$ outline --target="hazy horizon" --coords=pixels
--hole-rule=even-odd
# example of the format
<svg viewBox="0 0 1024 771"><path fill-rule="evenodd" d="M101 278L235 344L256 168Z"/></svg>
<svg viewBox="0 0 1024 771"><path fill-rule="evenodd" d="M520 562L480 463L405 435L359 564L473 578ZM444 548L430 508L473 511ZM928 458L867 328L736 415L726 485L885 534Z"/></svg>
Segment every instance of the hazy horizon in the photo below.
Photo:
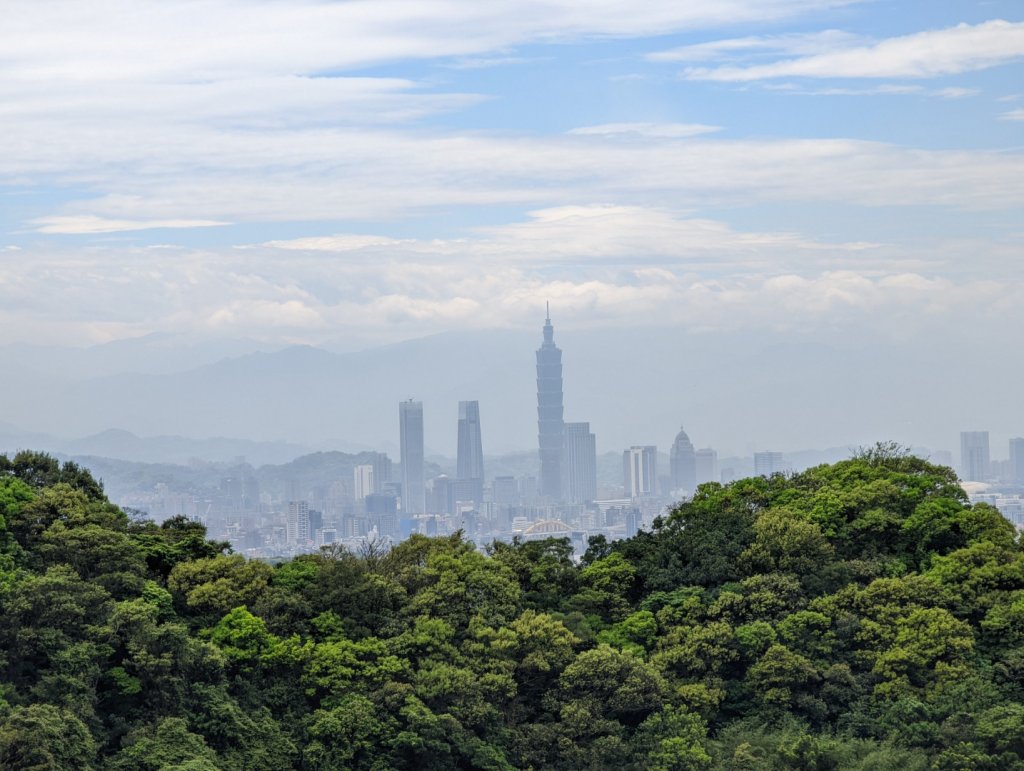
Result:
<svg viewBox="0 0 1024 771"><path fill-rule="evenodd" d="M640 443L666 447L682 424L697 444L729 453L867 444L885 439L955 451L959 430L988 429L998 458L1007 438L1024 434L1019 392L1024 192L1024 15L1010 0L911 5L843 0L753 0L582 4L563 1L460 3L209 2L198 21L191 3L119 0L86 10L74 3L15 0L1 33L0 108L0 341L9 363L0 392L0 422L71 438L119 427L142 436L230 437L301 444L384 447L397 440L397 400L415 395L427 402L427 445L450 454L458 399L480 399L486 452L526 450L537 444L533 358L547 301L565 357L566 419L591 422L602 452ZM311 345L327 354L279 352L289 345Z"/></svg>

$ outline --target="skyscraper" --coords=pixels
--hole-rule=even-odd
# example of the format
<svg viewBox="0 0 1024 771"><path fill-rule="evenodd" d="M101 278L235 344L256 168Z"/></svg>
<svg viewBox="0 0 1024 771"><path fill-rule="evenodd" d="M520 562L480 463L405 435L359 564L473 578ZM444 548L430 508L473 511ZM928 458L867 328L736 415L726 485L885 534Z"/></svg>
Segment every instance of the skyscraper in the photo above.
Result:
<svg viewBox="0 0 1024 771"><path fill-rule="evenodd" d="M960 434L961 442L961 478L966 481L984 482L989 478L990 462L989 435L988 431L967 431Z"/></svg>
<svg viewBox="0 0 1024 771"><path fill-rule="evenodd" d="M353 488L355 501L360 501L376 491L375 482L374 466L369 464L355 466L353 471L354 483Z"/></svg>
<svg viewBox="0 0 1024 771"><path fill-rule="evenodd" d="M392 462L386 453L373 453L371 464L373 468L373 493L383 492L385 484L391 482Z"/></svg>
<svg viewBox="0 0 1024 771"><path fill-rule="evenodd" d="M703 448L695 452L696 470L696 480L698 485L709 482L720 482L717 453L714 449L708 448Z"/></svg>
<svg viewBox="0 0 1024 771"><path fill-rule="evenodd" d="M651 496L656 493L657 475L657 450L655 446L634 446L623 452L623 469L625 496L635 498Z"/></svg>
<svg viewBox="0 0 1024 771"><path fill-rule="evenodd" d="M400 403L400 456L402 476L402 505L404 513L421 514L425 512L424 445L423 416L422 402L410 400Z"/></svg>
<svg viewBox="0 0 1024 771"><path fill-rule="evenodd" d="M540 473L539 495L551 499L558 499L562 493L561 465L564 433L561 350L553 343L553 328L548 310L543 331L543 343L536 353Z"/></svg>
<svg viewBox="0 0 1024 771"><path fill-rule="evenodd" d="M286 539L289 545L299 545L306 544L311 537L310 511L308 502L303 500L299 501L292 500L288 504L288 512L286 522Z"/></svg>
<svg viewBox="0 0 1024 771"><path fill-rule="evenodd" d="M482 503L483 495L484 470L479 405L478 401L459 401L459 410L457 445L457 478L461 489L469 492L469 497L477 504Z"/></svg>
<svg viewBox="0 0 1024 771"><path fill-rule="evenodd" d="M681 427L670 450L670 464L671 486L674 491L686 491L692 494L696 487L696 457L694 447L684 429Z"/></svg>
<svg viewBox="0 0 1024 771"><path fill-rule="evenodd" d="M769 477L776 473L782 473L785 469L782 452L767 451L754 453L754 472L756 476L760 476Z"/></svg>
<svg viewBox="0 0 1024 771"><path fill-rule="evenodd" d="M562 476L564 484L563 497L571 503L587 503L594 500L597 494L596 473L596 439L587 422L564 423Z"/></svg>
<svg viewBox="0 0 1024 771"><path fill-rule="evenodd" d="M1014 483L1024 485L1024 438L1010 438L1009 443L1010 477Z"/></svg>

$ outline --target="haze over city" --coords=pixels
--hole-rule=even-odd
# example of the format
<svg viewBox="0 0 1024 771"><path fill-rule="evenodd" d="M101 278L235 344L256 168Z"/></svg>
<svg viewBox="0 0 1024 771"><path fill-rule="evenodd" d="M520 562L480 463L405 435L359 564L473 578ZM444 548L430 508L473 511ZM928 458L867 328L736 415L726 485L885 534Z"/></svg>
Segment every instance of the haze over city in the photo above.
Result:
<svg viewBox="0 0 1024 771"><path fill-rule="evenodd" d="M603 454L636 444L668 446L682 424L699 444L730 454L851 448L887 439L956 457L960 431L989 430L995 458L1024 428L1017 392L1024 364L1015 353L1022 321L1021 231L1024 21L1013 2L919 4L807 0L615 4L490 3L483 9L440 3L240 3L216 0L197 29L189 5L177 3L14 3L0 36L5 53L0 90L5 129L0 135L0 346L11 365L0 387L0 432L12 449L39 437L65 448L100 446L89 438L116 430L201 444L216 438L274 444L273 458L326 449L398 451L395 403L412 397L423 402L427 453L454 458L457 403L479 400L488 454L535 451L537 436L532 354L548 302L565 352L566 420L588 420Z"/></svg>

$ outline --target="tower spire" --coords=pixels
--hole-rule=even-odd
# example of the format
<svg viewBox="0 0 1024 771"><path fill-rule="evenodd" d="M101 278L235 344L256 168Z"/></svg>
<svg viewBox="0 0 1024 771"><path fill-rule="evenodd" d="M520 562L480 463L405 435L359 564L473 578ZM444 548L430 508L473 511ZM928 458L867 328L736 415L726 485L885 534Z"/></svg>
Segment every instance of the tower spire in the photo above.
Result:
<svg viewBox="0 0 1024 771"><path fill-rule="evenodd" d="M550 305L549 301L546 301L546 320L550 325Z"/></svg>

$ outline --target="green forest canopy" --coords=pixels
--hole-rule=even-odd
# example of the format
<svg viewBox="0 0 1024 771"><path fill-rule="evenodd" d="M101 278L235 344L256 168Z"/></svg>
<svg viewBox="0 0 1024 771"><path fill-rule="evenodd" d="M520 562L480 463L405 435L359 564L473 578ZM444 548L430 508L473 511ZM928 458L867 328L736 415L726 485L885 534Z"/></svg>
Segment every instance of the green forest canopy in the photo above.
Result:
<svg viewBox="0 0 1024 771"><path fill-rule="evenodd" d="M1024 769L1024 554L1013 526L991 506L969 504L953 473L885 445L848 460L791 475L703 485L695 497L633 538L612 543L596 537L579 565L565 540L493 543L484 555L461 537L413 537L388 552L356 555L337 547L272 566L230 554L227 544L208 541L202 525L180 518L159 524L129 520L85 469L34 452L0 460L0 767L14 769L733 769Z"/></svg>

